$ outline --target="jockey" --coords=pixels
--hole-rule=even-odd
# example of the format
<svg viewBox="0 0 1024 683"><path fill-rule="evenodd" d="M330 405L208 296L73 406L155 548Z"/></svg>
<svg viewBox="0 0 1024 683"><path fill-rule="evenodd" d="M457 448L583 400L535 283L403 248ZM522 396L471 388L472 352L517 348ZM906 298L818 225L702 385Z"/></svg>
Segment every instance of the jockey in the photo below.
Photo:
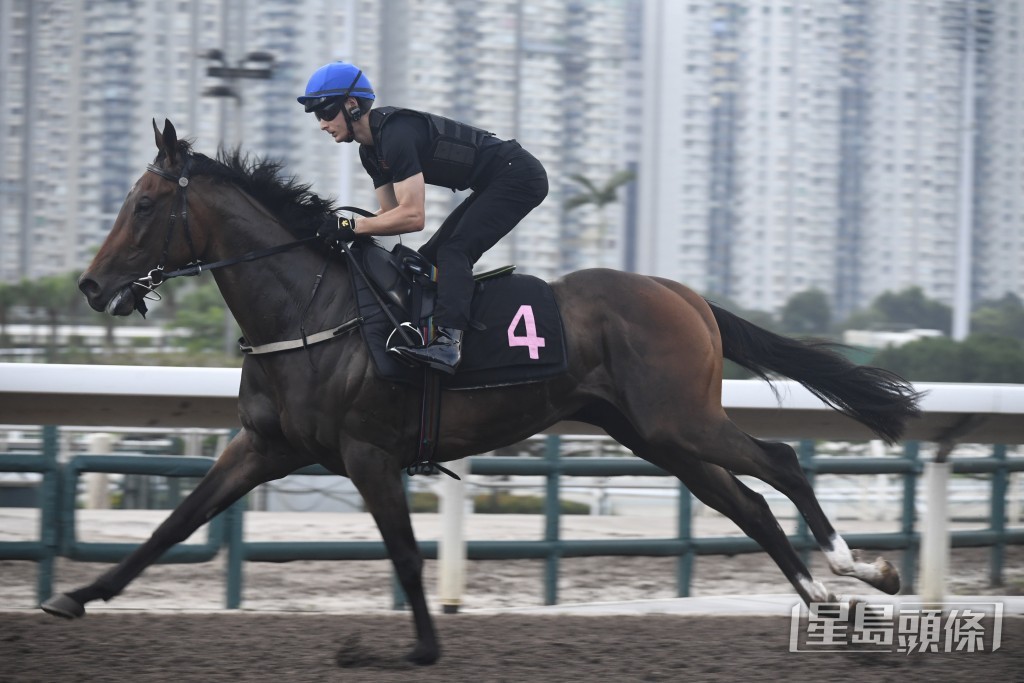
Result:
<svg viewBox="0 0 1024 683"><path fill-rule="evenodd" d="M315 115L320 127L338 143L358 142L361 163L373 181L380 209L373 218L331 218L319 231L330 245L354 239L358 235L382 236L417 232L425 226L425 183L460 190L470 189L474 192L450 214L420 252L438 268L438 294L434 315L437 337L424 347L397 347L402 356L453 375L461 360L462 337L470 322L470 305L474 287L472 268L481 255L512 230L548 193L547 175L541 163L514 140L502 140L480 129L426 112L394 107L373 108L376 96L368 79L356 66L345 62L333 62L318 69L309 79L304 95L297 100Z"/></svg>

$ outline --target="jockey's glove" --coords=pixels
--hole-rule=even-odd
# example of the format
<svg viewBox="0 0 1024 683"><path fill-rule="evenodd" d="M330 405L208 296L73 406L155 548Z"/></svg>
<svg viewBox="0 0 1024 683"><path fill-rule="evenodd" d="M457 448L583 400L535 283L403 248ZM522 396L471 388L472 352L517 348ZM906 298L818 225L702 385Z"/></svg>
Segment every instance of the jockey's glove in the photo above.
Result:
<svg viewBox="0 0 1024 683"><path fill-rule="evenodd" d="M338 249L341 243L350 243L356 239L356 234L354 230L355 224L355 219L347 217L340 217L330 216L320 226L317 231L317 235L330 249Z"/></svg>

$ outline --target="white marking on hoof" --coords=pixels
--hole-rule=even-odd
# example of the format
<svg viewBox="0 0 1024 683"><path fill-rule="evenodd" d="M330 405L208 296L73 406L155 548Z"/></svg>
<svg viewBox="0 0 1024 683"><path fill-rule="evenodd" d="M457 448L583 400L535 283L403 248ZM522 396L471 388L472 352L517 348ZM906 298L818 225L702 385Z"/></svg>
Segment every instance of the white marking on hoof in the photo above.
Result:
<svg viewBox="0 0 1024 683"><path fill-rule="evenodd" d="M811 602L815 602L820 603L833 601L834 597L821 582L814 580L809 577L799 576L798 581Z"/></svg>
<svg viewBox="0 0 1024 683"><path fill-rule="evenodd" d="M852 576L872 585L879 583L885 578L884 569L887 563L880 558L874 563L868 563L856 560L845 541L836 533L830 540L832 547L831 551L822 549L831 569L836 575Z"/></svg>
<svg viewBox="0 0 1024 683"><path fill-rule="evenodd" d="M830 540L833 549L823 551L831 569L836 575L852 576L888 594L894 594L898 592L900 587L900 580L899 573L891 563L880 557L871 563L865 562L855 558L845 542L837 533Z"/></svg>

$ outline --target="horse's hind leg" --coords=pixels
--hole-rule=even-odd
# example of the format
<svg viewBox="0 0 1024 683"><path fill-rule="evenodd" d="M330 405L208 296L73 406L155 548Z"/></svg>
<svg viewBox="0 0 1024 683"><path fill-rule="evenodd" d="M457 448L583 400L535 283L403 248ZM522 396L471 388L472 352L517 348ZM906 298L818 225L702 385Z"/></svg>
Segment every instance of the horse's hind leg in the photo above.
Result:
<svg viewBox="0 0 1024 683"><path fill-rule="evenodd" d="M778 490L790 499L804 518L834 573L854 577L888 594L899 592L900 581L898 572L892 564L880 557L872 564L855 559L847 545L828 520L821 507L792 447L782 443L760 441L742 432L731 421L724 419L717 428L704 433L694 452L699 454L701 458L737 473L755 476Z"/></svg>
<svg viewBox="0 0 1024 683"><path fill-rule="evenodd" d="M84 616L84 604L98 599L109 600L122 592L127 585L174 545L187 539L200 527L259 484L285 476L304 464L294 459L272 457L256 451L247 432L241 431L228 445L217 461L196 487L155 531L149 539L116 565L87 586L46 600L40 608L55 616L74 618Z"/></svg>
<svg viewBox="0 0 1024 683"><path fill-rule="evenodd" d="M402 482L402 471L398 462L388 454L369 446L352 444L345 448L343 459L345 471L357 487L376 523L412 610L417 643L407 659L418 664L433 664L440 657L440 648L433 622L428 609L422 581L423 563L414 534L406 495Z"/></svg>
<svg viewBox="0 0 1024 683"><path fill-rule="evenodd" d="M838 575L854 577L888 594L896 594L900 588L900 574L890 562L880 557L870 563L859 560L851 551L843 538L835 531L821 507L792 447L785 443L761 441L748 436L766 455L774 473L766 477L758 476L788 497L804 517L816 541L822 550L831 570Z"/></svg>
<svg viewBox="0 0 1024 683"><path fill-rule="evenodd" d="M748 536L757 542L772 558L805 602L832 602L837 600L821 582L814 580L777 521L763 497L746 486L728 471L716 465L687 456L681 458L674 454L669 457L650 457L651 461L677 476L698 499L729 518Z"/></svg>

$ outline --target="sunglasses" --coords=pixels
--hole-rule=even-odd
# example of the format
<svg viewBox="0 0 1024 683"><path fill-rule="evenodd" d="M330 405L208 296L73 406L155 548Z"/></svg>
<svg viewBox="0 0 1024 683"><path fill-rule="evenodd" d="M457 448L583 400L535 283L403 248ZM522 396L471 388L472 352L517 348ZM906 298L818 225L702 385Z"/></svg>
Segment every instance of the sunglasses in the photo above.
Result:
<svg viewBox="0 0 1024 683"><path fill-rule="evenodd" d="M332 121L339 115L344 103L344 98L340 97L331 98L313 112L317 120L322 121Z"/></svg>

